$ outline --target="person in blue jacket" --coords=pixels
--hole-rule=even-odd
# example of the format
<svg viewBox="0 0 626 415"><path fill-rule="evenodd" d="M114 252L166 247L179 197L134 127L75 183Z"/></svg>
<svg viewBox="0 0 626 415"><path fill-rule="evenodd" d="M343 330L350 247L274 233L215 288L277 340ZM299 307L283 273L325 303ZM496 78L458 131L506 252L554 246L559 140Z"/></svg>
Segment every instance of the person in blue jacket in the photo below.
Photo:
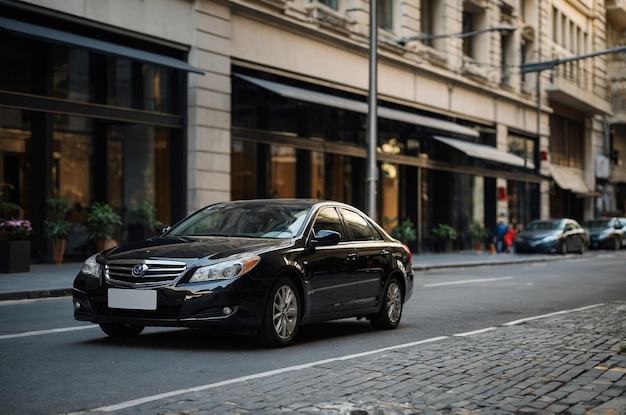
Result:
<svg viewBox="0 0 626 415"><path fill-rule="evenodd" d="M502 253L505 249L504 237L508 229L508 227L502 214L496 226L495 233L496 245L496 249L498 253Z"/></svg>

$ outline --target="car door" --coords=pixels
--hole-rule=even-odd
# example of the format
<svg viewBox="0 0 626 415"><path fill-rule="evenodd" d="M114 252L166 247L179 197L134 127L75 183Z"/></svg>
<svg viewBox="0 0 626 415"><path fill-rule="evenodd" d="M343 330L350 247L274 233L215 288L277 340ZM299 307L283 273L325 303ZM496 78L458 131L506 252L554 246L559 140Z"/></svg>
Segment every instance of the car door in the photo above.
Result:
<svg viewBox="0 0 626 415"><path fill-rule="evenodd" d="M357 251L357 267L356 272L358 280L357 292L353 304L355 308L372 307L378 304L383 290L385 276L388 275L392 256L388 242L383 239L377 229L373 227L365 217L354 211L342 208L340 212L347 228L349 237Z"/></svg>
<svg viewBox="0 0 626 415"><path fill-rule="evenodd" d="M580 250L581 247L584 242L581 233L582 229L573 222L567 222L565 225L564 232L567 243L567 247L569 252L576 251Z"/></svg>
<svg viewBox="0 0 626 415"><path fill-rule="evenodd" d="M338 244L327 246L315 246L303 260L306 282L307 306L311 314L330 313L349 309L356 296L358 280L355 271L357 267L357 251L353 244L346 238L346 232L337 210L333 207L326 207L319 212L313 224L311 240L314 240L321 230L329 230L339 232L342 236Z"/></svg>

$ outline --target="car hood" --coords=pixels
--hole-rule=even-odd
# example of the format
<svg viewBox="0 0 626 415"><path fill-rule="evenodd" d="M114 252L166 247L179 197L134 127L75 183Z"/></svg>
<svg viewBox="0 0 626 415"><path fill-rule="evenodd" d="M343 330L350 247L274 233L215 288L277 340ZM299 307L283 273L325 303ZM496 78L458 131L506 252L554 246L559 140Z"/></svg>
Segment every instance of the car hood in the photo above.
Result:
<svg viewBox="0 0 626 415"><path fill-rule="evenodd" d="M277 248L291 245L294 241L281 239L240 238L218 237L157 237L143 241L116 247L102 253L106 259L154 259L159 258L180 259L186 262L202 258L210 260L217 260L246 252L258 254Z"/></svg>
<svg viewBox="0 0 626 415"><path fill-rule="evenodd" d="M587 228L587 231L590 233L599 233L606 232L614 230L613 229L609 227L593 227L591 228Z"/></svg>

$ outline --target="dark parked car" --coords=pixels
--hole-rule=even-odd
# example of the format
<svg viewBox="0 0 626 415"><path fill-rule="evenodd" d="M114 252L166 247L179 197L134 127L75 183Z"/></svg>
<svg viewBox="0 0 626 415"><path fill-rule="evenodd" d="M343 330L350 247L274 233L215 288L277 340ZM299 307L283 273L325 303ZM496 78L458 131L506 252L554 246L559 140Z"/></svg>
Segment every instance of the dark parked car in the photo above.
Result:
<svg viewBox="0 0 626 415"><path fill-rule="evenodd" d="M106 334L117 337L138 335L147 326L196 327L217 327L253 335L261 345L282 346L291 344L300 326L308 323L350 317L367 318L376 329L395 329L400 322L404 303L412 296L413 276L410 250L356 208L338 202L276 199L218 203L199 210L164 232L161 236L107 250L88 258L73 283L74 319L97 323Z"/></svg>
<svg viewBox="0 0 626 415"><path fill-rule="evenodd" d="M604 248L609 249L619 250L624 242L624 229L622 224L619 219L619 218L614 217L609 218L599 218L583 222L589 235L590 241L590 248L595 249L600 249Z"/></svg>
<svg viewBox="0 0 626 415"><path fill-rule="evenodd" d="M548 253L557 253L566 254L570 252L580 252L582 255L589 246L589 238L584 228L577 221L570 219L564 218L560 219L534 220L530 222L517 236L514 243L516 252L521 253L529 252Z"/></svg>

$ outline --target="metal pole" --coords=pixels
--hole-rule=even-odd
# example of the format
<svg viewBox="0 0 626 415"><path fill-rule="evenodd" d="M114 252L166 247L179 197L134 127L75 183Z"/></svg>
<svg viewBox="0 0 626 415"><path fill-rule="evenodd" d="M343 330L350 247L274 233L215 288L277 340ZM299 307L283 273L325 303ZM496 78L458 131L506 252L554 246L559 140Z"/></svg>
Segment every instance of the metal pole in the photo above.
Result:
<svg viewBox="0 0 626 415"><path fill-rule="evenodd" d="M370 0L370 38L369 71L368 121L367 134L368 139L367 158L367 212L371 219L376 220L377 211L376 213L377 167L376 153L377 145L377 5L376 0Z"/></svg>

